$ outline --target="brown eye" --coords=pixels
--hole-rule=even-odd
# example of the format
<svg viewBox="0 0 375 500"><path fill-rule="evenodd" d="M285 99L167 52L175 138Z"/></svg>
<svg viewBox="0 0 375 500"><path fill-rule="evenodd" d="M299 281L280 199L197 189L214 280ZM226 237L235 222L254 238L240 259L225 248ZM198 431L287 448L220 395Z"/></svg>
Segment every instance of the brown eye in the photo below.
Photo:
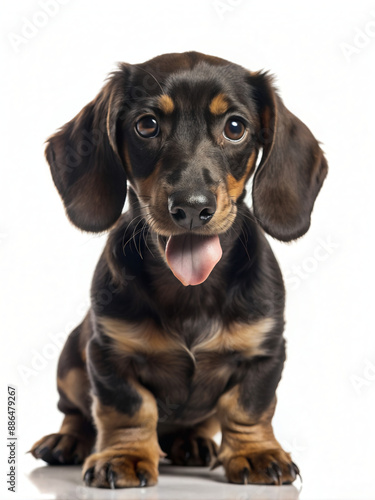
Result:
<svg viewBox="0 0 375 500"><path fill-rule="evenodd" d="M141 137L146 138L152 138L156 137L159 133L159 126L157 121L152 115L148 115L143 117L137 121L135 127L137 132Z"/></svg>
<svg viewBox="0 0 375 500"><path fill-rule="evenodd" d="M244 124L240 119L233 117L227 120L224 130L224 137L230 141L234 142L239 141L244 137L246 130L246 128Z"/></svg>

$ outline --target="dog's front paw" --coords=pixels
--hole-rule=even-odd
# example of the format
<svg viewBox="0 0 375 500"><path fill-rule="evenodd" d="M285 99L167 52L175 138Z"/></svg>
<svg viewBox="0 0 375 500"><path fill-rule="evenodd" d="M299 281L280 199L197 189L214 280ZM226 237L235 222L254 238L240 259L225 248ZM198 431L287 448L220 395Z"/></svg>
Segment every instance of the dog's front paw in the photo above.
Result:
<svg viewBox="0 0 375 500"><path fill-rule="evenodd" d="M115 488L152 486L157 483L158 473L158 457L155 459L148 455L143 456L131 449L109 449L96 453L89 456L84 463L83 472L83 478L87 486L116 489Z"/></svg>
<svg viewBox="0 0 375 500"><path fill-rule="evenodd" d="M298 468L292 461L290 455L280 448L261 451L246 453L241 452L226 458L223 462L227 477L229 482L235 483L246 484L250 483L257 484L267 484L274 485L291 484L300 473Z"/></svg>

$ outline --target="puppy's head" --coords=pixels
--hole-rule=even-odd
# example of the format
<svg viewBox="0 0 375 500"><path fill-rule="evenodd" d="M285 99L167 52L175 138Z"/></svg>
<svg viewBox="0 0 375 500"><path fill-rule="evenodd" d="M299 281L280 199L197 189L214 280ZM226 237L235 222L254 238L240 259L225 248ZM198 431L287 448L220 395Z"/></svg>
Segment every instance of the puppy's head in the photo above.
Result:
<svg viewBox="0 0 375 500"><path fill-rule="evenodd" d="M109 228L120 216L125 199L127 179L135 192L148 225L162 238L166 261L181 283L194 285L203 282L221 257L220 235L229 229L236 217L238 203L243 200L246 183L253 173L253 209L258 222L270 235L286 242L303 235L308 229L313 205L327 172L327 164L318 143L305 125L286 109L273 87L270 77L263 73L251 73L239 66L223 60L197 53L162 55L141 65L121 65L96 98L49 140L46 153L54 181L63 199L68 216L75 225L87 231L102 231ZM259 166L255 167L260 150L263 154Z"/></svg>

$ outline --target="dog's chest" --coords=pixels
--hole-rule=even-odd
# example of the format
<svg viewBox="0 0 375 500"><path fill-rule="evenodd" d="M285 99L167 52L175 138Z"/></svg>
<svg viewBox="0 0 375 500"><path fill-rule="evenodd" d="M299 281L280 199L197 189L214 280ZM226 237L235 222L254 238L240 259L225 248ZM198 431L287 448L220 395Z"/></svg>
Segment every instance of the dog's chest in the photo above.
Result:
<svg viewBox="0 0 375 500"><path fill-rule="evenodd" d="M151 389L156 398L159 411L159 417L161 421L191 420L198 419L211 411L214 407L217 400L224 391L241 358L241 354L216 351L205 351L197 349L190 350L176 344L175 349L157 353L144 353L138 363L139 377L144 385Z"/></svg>
<svg viewBox="0 0 375 500"><path fill-rule="evenodd" d="M244 362L252 357L263 353L262 346L265 334L271 326L269 319L252 325L234 324L229 328L218 327L207 333L199 332L191 346L187 346L183 335L167 333L150 322L137 325L130 325L124 322L115 320L102 320L101 322L107 335L115 341L117 350L122 358L126 356L132 362L126 364L132 367L132 375L152 391L157 400L160 419L167 421L174 420L194 419L211 411L215 406L218 399L228 386L229 382L238 377Z"/></svg>

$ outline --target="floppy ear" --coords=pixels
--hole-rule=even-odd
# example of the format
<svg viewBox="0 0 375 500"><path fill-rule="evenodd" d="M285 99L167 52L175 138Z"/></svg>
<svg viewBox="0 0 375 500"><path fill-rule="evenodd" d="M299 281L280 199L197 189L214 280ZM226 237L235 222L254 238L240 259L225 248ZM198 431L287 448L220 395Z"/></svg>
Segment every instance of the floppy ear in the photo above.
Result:
<svg viewBox="0 0 375 500"><path fill-rule="evenodd" d="M299 237L306 233L310 225L310 218L314 203L327 173L328 166L318 142L307 127L285 107L281 99L273 88L271 78L266 74L259 73L251 75L250 82L253 88L253 96L257 104L261 123L260 138L260 144L263 148L262 160L255 174L253 182L253 207L254 213L264 230L272 236L283 241L290 241Z"/></svg>
<svg viewBox="0 0 375 500"><path fill-rule="evenodd" d="M114 74L95 99L82 109L79 114L48 139L46 150L46 158L50 166L53 180L61 196L66 209L67 216L77 226L86 231L98 232L108 229L120 217L126 196L126 179L125 170L117 150L116 131L116 123L123 106L126 70L124 65L119 72Z"/></svg>

